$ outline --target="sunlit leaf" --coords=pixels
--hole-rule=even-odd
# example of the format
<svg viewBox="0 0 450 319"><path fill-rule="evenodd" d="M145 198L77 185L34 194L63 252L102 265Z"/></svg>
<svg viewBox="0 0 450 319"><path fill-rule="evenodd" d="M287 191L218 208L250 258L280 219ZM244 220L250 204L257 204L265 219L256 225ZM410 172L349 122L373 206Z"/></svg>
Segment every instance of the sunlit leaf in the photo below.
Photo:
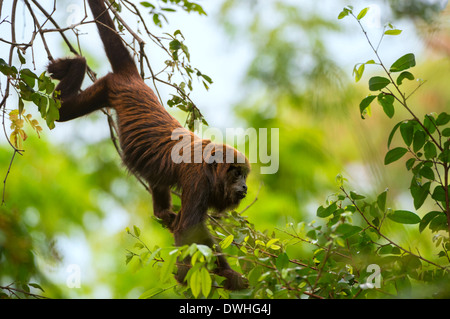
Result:
<svg viewBox="0 0 450 319"><path fill-rule="evenodd" d="M398 147L391 150L387 153L385 157L384 164L387 165L391 163L396 161L406 154L408 150L406 148Z"/></svg>
<svg viewBox="0 0 450 319"><path fill-rule="evenodd" d="M393 63L391 67L390 68L390 72L400 72L415 66L416 64L415 58L414 54L410 53L401 57Z"/></svg>
<svg viewBox="0 0 450 319"><path fill-rule="evenodd" d="M405 224L416 224L420 222L421 220L419 216L409 211L403 210L397 210L392 213L388 214L388 218L398 223Z"/></svg>

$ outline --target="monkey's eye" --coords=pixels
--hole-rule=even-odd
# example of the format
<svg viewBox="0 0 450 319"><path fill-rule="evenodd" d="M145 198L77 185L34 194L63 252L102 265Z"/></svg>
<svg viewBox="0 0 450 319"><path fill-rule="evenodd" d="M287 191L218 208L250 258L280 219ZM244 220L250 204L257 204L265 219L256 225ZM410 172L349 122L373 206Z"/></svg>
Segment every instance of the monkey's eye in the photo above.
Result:
<svg viewBox="0 0 450 319"><path fill-rule="evenodd" d="M233 169L233 176L237 178L237 176L238 178L241 174L239 169L235 169L234 171Z"/></svg>

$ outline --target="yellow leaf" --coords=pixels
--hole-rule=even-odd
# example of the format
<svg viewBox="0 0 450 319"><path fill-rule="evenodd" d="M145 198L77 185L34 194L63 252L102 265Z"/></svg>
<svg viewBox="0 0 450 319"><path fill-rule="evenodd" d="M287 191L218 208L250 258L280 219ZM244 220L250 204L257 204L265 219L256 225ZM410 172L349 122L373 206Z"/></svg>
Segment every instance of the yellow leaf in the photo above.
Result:
<svg viewBox="0 0 450 319"><path fill-rule="evenodd" d="M269 240L266 245L267 248L269 248L275 243L281 239L276 238L272 238L274 239Z"/></svg>

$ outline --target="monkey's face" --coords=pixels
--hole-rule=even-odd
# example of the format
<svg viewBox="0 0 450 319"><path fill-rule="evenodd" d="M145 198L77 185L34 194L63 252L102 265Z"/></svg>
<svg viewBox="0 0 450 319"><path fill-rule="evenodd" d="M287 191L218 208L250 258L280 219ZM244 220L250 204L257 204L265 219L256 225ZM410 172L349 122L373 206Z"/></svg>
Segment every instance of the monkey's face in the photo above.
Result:
<svg viewBox="0 0 450 319"><path fill-rule="evenodd" d="M209 153L211 157L207 157L212 172L210 179L212 190L212 197L210 203L210 205L219 211L229 210L237 207L242 199L246 197L247 191L246 179L250 171L250 165L247 158L241 153L235 149L227 145L220 145L211 143L210 146L215 146L210 148L211 152ZM214 157L214 161L210 160Z"/></svg>
<svg viewBox="0 0 450 319"><path fill-rule="evenodd" d="M233 209L237 207L242 199L246 197L247 193L247 188L246 179L250 169L249 165L246 162L241 164L227 164L226 176L224 178L224 190L223 194L224 208L229 209Z"/></svg>
<svg viewBox="0 0 450 319"><path fill-rule="evenodd" d="M242 199L246 197L247 192L247 188L246 181L247 175L243 167L239 165L230 165L227 174L227 185L229 188L229 193L231 197L231 202L238 202Z"/></svg>

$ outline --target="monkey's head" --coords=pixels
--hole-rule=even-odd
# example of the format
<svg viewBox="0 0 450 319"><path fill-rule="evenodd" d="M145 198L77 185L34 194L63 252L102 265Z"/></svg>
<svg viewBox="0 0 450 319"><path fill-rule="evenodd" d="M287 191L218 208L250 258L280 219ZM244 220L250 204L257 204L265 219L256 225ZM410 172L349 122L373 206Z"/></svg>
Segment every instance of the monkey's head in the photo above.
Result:
<svg viewBox="0 0 450 319"><path fill-rule="evenodd" d="M221 144L209 143L210 151L205 159L210 173L208 175L211 185L211 195L210 206L219 211L223 211L227 209L233 209L237 207L242 199L246 197L247 191L246 179L250 171L250 165L248 159L241 153L235 149L225 144Z"/></svg>

